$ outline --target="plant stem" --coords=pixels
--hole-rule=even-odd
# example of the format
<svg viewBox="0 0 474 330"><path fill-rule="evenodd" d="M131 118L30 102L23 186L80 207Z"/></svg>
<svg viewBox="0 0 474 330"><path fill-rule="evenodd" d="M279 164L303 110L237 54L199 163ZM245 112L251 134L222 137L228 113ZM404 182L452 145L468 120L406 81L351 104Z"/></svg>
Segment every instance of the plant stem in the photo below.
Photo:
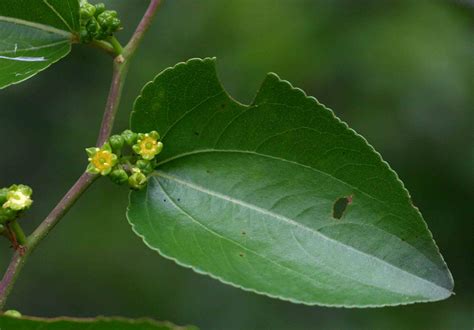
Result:
<svg viewBox="0 0 474 330"><path fill-rule="evenodd" d="M122 92L123 85L128 71L130 60L132 58L150 25L154 17L161 2L161 0L151 0L151 1L143 17L127 45L123 50L122 54L118 56L114 59L114 69L112 81L107 102L97 143L98 147L102 146L107 140L111 134Z"/></svg>
<svg viewBox="0 0 474 330"><path fill-rule="evenodd" d="M95 48L101 49L113 57L117 56L116 50L114 48L110 43L104 41L98 40L93 40L92 42L87 45L89 45Z"/></svg>
<svg viewBox="0 0 474 330"><path fill-rule="evenodd" d="M126 58L130 59L133 55L138 47L143 38L145 33L149 28L154 17L162 1L160 0L151 0L149 5L141 21L137 27L135 31L130 40L126 46L123 53Z"/></svg>
<svg viewBox="0 0 474 330"><path fill-rule="evenodd" d="M49 214L27 239L26 249L30 252L37 246L39 242L43 240L47 235L87 189L98 177L85 172L81 176Z"/></svg>
<svg viewBox="0 0 474 330"><path fill-rule="evenodd" d="M123 48L119 41L114 37L116 36L112 36L109 41L115 51L116 55L121 55L123 52Z"/></svg>
<svg viewBox="0 0 474 330"><path fill-rule="evenodd" d="M0 283L0 310L3 310L9 295L20 272L29 256L38 245L49 233L88 188L98 177L84 172L77 181L32 234L27 238L25 246L26 251L16 251ZM151 22L162 0L151 0L148 8L126 47L123 50L123 54L119 55L114 58L113 72L112 80L97 143L97 146L101 146L107 141L111 134L119 105L123 87L131 58L132 58ZM111 40L113 51L116 56L121 47L115 38L115 42ZM97 47L102 48L111 54L111 49L105 43L96 45Z"/></svg>
<svg viewBox="0 0 474 330"><path fill-rule="evenodd" d="M103 117L97 141L97 146L100 147L107 141L111 134L114 124L117 111L120 103L123 86L125 81L128 69L129 63L122 55L118 55L114 60L112 80Z"/></svg>
<svg viewBox="0 0 474 330"><path fill-rule="evenodd" d="M20 245L25 245L26 243L26 237L23 231L23 230L17 220L15 219L9 224L11 229L14 233L16 237L17 241Z"/></svg>

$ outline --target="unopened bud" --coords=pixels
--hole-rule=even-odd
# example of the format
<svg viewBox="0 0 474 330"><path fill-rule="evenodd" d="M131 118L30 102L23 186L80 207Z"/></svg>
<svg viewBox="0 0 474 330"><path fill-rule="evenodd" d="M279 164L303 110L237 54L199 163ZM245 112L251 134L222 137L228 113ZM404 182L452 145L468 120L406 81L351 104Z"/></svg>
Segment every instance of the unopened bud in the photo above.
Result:
<svg viewBox="0 0 474 330"><path fill-rule="evenodd" d="M134 172L130 177L128 181L131 188L136 190L140 190L144 188L146 186L147 182L147 178L143 173L139 172Z"/></svg>
<svg viewBox="0 0 474 330"><path fill-rule="evenodd" d="M82 2L80 8L80 15L81 19L88 19L93 17L96 11L96 7L93 5L86 2Z"/></svg>
<svg viewBox="0 0 474 330"><path fill-rule="evenodd" d="M110 145L112 149L114 152L121 151L124 145L124 138L120 135L112 135L109 140Z"/></svg>
<svg viewBox="0 0 474 330"><path fill-rule="evenodd" d="M136 165L141 171L142 172L147 175L153 172L154 171L154 167L151 161L141 159L136 162Z"/></svg>
<svg viewBox="0 0 474 330"><path fill-rule="evenodd" d="M137 139L138 135L130 130L125 130L122 134L122 136L127 144L130 145L130 146L135 144Z"/></svg>
<svg viewBox="0 0 474 330"><path fill-rule="evenodd" d="M125 183L129 180L129 177L127 173L124 169L120 168L119 169L113 170L109 176L112 181L117 184L121 185Z"/></svg>
<svg viewBox="0 0 474 330"><path fill-rule="evenodd" d="M101 14L107 9L104 8L106 8L104 3L99 3L95 5L96 11L95 13L96 15L97 16Z"/></svg>

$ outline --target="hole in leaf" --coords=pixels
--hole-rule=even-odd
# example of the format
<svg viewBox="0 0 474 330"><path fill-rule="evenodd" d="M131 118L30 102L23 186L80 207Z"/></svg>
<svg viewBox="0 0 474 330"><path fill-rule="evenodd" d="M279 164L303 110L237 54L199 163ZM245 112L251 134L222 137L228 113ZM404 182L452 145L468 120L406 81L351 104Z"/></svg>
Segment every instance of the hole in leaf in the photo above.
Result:
<svg viewBox="0 0 474 330"><path fill-rule="evenodd" d="M340 198L334 203L333 208L333 218L337 219L341 219L345 212L347 208L352 202L352 194L351 196L343 197Z"/></svg>

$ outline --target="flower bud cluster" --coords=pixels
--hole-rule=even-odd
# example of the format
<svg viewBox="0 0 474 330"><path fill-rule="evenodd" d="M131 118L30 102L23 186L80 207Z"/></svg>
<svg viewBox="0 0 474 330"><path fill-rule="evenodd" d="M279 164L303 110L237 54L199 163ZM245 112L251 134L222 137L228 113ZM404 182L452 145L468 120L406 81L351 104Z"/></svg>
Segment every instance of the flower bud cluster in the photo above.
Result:
<svg viewBox="0 0 474 330"><path fill-rule="evenodd" d="M120 185L127 184L133 189L138 190L143 189L146 185L148 181L148 177L154 170L156 166L156 162L155 157L163 150L163 144L160 140L159 132L154 131L147 133L136 133L126 129L122 134L111 136L107 142L100 148L95 147L86 149L88 156L89 164L87 168L87 172L93 174L99 174L103 176L107 176L115 183ZM123 155L124 147L131 149L131 155Z"/></svg>
<svg viewBox="0 0 474 330"><path fill-rule="evenodd" d="M121 22L116 11L110 10L106 10L104 3L99 3L95 5L90 4L87 0L80 0L80 20L81 24L80 33L81 43L88 43L94 40L104 40L110 37L121 28Z"/></svg>
<svg viewBox="0 0 474 330"><path fill-rule="evenodd" d="M0 232L3 227L4 223L14 220L20 215L20 213L26 210L31 206L33 202L31 198L32 194L32 190L29 186L23 185L13 185L8 188L1 188L0 191L0 227L1 225Z"/></svg>

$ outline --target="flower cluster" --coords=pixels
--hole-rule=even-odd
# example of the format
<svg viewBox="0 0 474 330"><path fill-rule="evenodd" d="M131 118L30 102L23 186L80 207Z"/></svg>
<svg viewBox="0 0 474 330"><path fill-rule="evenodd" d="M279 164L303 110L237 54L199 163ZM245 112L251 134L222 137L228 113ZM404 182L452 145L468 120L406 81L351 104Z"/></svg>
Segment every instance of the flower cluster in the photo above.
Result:
<svg viewBox="0 0 474 330"><path fill-rule="evenodd" d="M112 10L106 10L105 5L101 3L94 5L90 4L87 0L80 0L80 20L81 24L80 33L81 43L88 43L94 40L104 40L110 37L121 28L121 19L118 19L117 12Z"/></svg>
<svg viewBox="0 0 474 330"><path fill-rule="evenodd" d="M10 221L14 220L18 217L21 212L27 210L31 206L33 202L31 198L32 194L32 190L29 186L23 185L13 185L8 188L0 188L0 225Z"/></svg>
<svg viewBox="0 0 474 330"><path fill-rule="evenodd" d="M121 185L127 183L133 189L139 190L145 187L148 181L148 176L152 173L156 166L156 162L155 157L163 150L163 144L160 140L159 132L154 131L147 133L136 133L126 129L122 134L111 136L108 141L100 148L95 147L86 149L88 157L89 164L87 168L87 172L93 174L99 174L103 176L108 176L114 182ZM127 146L132 150L131 155L123 155L123 149Z"/></svg>

